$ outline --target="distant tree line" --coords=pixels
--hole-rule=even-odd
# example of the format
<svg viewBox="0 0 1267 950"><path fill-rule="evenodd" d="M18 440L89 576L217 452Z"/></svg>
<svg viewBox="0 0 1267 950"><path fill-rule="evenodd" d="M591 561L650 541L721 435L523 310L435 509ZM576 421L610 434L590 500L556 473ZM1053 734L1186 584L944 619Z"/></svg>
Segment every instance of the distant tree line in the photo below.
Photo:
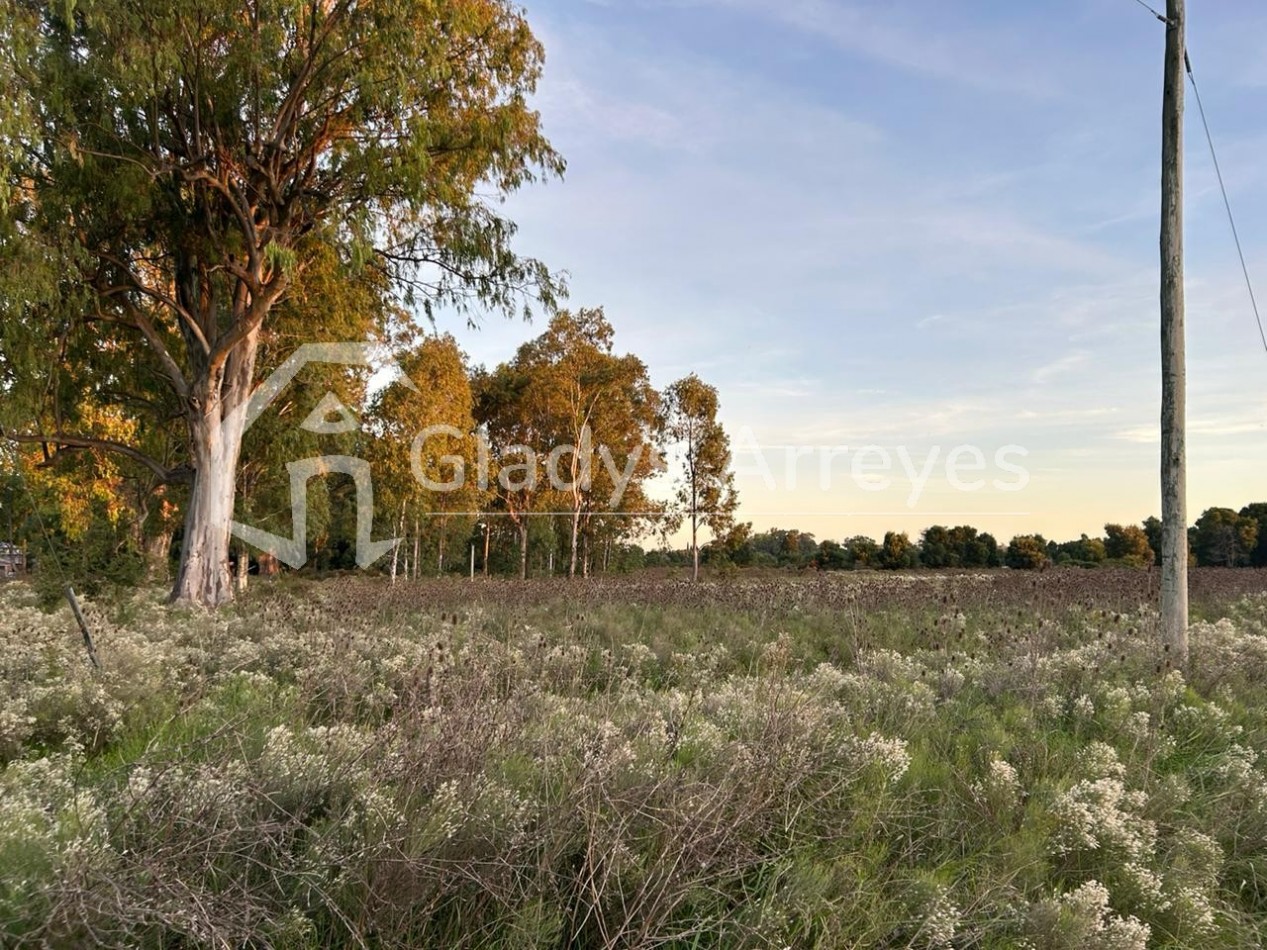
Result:
<svg viewBox="0 0 1267 950"><path fill-rule="evenodd" d="M875 569L879 570L981 568L1043 569L1053 566L1093 567L1106 566L1148 567L1160 562L1161 521L1151 516L1139 525L1106 523L1103 535L1058 542L1036 534L1017 535L1004 546L991 534L967 525L951 527L937 524L924 529L916 540L904 532L889 531L878 541L866 535L818 541L812 533L779 527L753 534L750 525L740 524L702 549L703 563L718 566L838 570ZM1219 507L1208 508L1189 530L1191 564L1198 566L1223 567L1267 567L1267 503L1254 503L1239 510ZM643 559L650 564L684 564L685 552L651 552Z"/></svg>

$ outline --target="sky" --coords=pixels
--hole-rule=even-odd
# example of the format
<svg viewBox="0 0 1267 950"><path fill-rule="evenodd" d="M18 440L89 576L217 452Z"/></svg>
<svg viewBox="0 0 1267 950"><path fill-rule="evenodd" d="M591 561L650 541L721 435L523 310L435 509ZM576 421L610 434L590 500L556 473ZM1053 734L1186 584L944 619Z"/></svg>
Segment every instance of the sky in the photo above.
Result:
<svg viewBox="0 0 1267 950"><path fill-rule="evenodd" d="M1158 267L1160 120L1164 26L1133 0L939 0L526 0L527 18L547 53L536 101L547 135L569 163L566 177L513 194L504 210L520 226L517 249L569 274L569 307L604 306L619 351L639 354L659 387L693 371L717 388L734 453L741 518L757 528L798 527L824 539L967 522L1001 537L1036 532L1062 540L1160 512L1158 425L1160 394ZM1190 86L1186 142L1189 512L1267 499L1267 366ZM1267 7L1245 0L1189 5L1188 45L1252 276L1267 304ZM544 326L489 315L472 331L458 315L439 317L476 363L500 363Z"/></svg>

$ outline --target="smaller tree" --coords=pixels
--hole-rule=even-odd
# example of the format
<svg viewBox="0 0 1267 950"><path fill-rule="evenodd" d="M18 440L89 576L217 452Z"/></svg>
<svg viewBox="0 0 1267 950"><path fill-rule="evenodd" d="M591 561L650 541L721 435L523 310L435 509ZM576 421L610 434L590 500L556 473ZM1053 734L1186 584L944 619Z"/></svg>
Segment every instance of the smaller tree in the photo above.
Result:
<svg viewBox="0 0 1267 950"><path fill-rule="evenodd" d="M1105 542L1098 538L1091 538L1084 533L1076 540L1067 541L1059 545L1055 559L1057 564L1071 564L1081 566L1093 566L1105 561L1108 556Z"/></svg>
<svg viewBox="0 0 1267 950"><path fill-rule="evenodd" d="M1149 542L1147 534L1142 527L1133 525L1105 524L1105 532L1104 551L1107 558L1132 566L1148 566L1154 562L1154 552Z"/></svg>
<svg viewBox="0 0 1267 950"><path fill-rule="evenodd" d="M961 554L954 543L949 529L941 525L933 525L924 530L921 537L919 554L921 563L928 568L940 568L959 567L962 562Z"/></svg>
<svg viewBox="0 0 1267 950"><path fill-rule="evenodd" d="M1143 523L1142 527L1153 554L1153 564L1160 566L1160 553L1162 549L1162 521L1155 516L1149 516Z"/></svg>
<svg viewBox="0 0 1267 950"><path fill-rule="evenodd" d="M1000 560L997 541L987 533L981 533L974 527L962 525L951 528L940 525L933 525L923 531L919 545L919 562L922 567L937 568L998 567Z"/></svg>
<svg viewBox="0 0 1267 950"><path fill-rule="evenodd" d="M398 356L397 363L416 388L399 385L386 386L377 393L370 410L381 437L372 443L372 460L381 486L379 504L398 536L405 540L412 533L412 559L406 541L393 550L390 573L395 579L397 560L402 555L409 559L415 579L421 574L422 539L426 535L438 574L444 572L447 541L470 534L466 522L483 506L485 493L477 481L479 459L475 435L474 396L465 356L451 335L423 335Z"/></svg>
<svg viewBox="0 0 1267 950"><path fill-rule="evenodd" d="M1005 564L1010 568L1016 569L1039 570L1045 569L1050 563L1046 540L1040 535L1023 535L1014 537L1009 543L1005 557Z"/></svg>
<svg viewBox="0 0 1267 950"><path fill-rule="evenodd" d="M665 394L664 431L668 440L681 448L684 460L684 470L677 486L674 499L677 517L689 520L693 580L699 580L699 527L707 527L715 538L725 534L731 527L738 501L733 479L729 438L716 418L719 405L717 390L692 374L670 385Z"/></svg>
<svg viewBox="0 0 1267 950"><path fill-rule="evenodd" d="M506 515L518 537L518 574L525 580L528 576L529 562L528 555L530 522L541 501L544 485L540 454L533 448L545 442L540 416L529 396L530 377L518 360L498 365L492 372L477 371L473 380L476 419L488 441L490 473L491 513Z"/></svg>
<svg viewBox="0 0 1267 950"><path fill-rule="evenodd" d="M826 539L819 543L819 548L814 561L816 567L820 570L844 570L849 568L848 553L840 543L830 539Z"/></svg>
<svg viewBox="0 0 1267 950"><path fill-rule="evenodd" d="M754 551L752 544L752 525L749 521L731 525L724 535L715 537L711 546L720 561L738 566L746 566L751 563Z"/></svg>
<svg viewBox="0 0 1267 950"><path fill-rule="evenodd" d="M873 538L866 536L855 536L844 540L843 546L847 563L850 569L878 567L879 563L880 546Z"/></svg>
<svg viewBox="0 0 1267 950"><path fill-rule="evenodd" d="M885 534L879 553L879 566L886 569L895 570L916 567L919 561L918 549L905 532L894 532L890 531Z"/></svg>
<svg viewBox="0 0 1267 950"><path fill-rule="evenodd" d="M949 536L951 550L958 552L961 567L998 567L1002 563L997 540L989 533L981 532L970 526L964 525L950 529Z"/></svg>
<svg viewBox="0 0 1267 950"><path fill-rule="evenodd" d="M1253 503L1244 507L1239 513L1241 517L1253 520L1258 526L1256 543L1248 561L1252 567L1258 567L1267 566L1267 503Z"/></svg>
<svg viewBox="0 0 1267 950"><path fill-rule="evenodd" d="M1192 534L1192 546L1199 565L1233 567L1244 566L1250 563L1258 541L1259 523L1254 518L1240 515L1232 509L1213 507L1206 510L1197 521Z"/></svg>

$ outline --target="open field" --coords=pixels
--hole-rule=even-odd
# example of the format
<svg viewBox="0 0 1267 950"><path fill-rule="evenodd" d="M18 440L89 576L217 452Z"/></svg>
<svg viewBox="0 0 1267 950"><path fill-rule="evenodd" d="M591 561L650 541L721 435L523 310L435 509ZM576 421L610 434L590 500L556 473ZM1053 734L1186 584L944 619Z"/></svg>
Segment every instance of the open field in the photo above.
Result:
<svg viewBox="0 0 1267 950"><path fill-rule="evenodd" d="M1154 573L1130 570L739 577L694 585L669 577L567 582L329 580L264 584L220 614L171 611L152 592L125 602L87 604L104 671L92 672L69 613L41 614L28 586L0 586L0 942L6 946L233 947L1031 947L1038 948L1251 947L1267 936L1267 573L1195 570L1191 665L1180 675L1155 646Z"/></svg>

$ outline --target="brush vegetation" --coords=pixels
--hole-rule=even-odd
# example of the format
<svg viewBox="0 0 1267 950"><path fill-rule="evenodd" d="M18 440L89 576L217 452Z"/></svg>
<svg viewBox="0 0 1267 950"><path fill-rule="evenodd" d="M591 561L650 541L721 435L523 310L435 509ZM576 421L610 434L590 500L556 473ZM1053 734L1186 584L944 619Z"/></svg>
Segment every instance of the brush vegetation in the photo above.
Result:
<svg viewBox="0 0 1267 950"><path fill-rule="evenodd" d="M580 948L1024 947L1043 948L1247 947L1267 943L1267 629L1267 600L1256 572L1196 572L1191 668L1181 675L1158 650L1147 572L927 575L839 575L688 584L668 578L602 582L385 583L353 578L263 585L228 611L182 613L161 607L158 591L86 607L104 670L90 668L69 613L41 613L33 590L16 582L0 589L0 939L4 946Z"/></svg>

